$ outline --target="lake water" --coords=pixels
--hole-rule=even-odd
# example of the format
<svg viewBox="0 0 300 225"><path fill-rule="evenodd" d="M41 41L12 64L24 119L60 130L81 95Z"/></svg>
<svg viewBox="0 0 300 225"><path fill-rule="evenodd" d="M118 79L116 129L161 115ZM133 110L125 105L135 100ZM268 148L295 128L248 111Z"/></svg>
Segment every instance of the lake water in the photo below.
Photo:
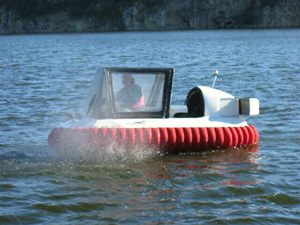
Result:
<svg viewBox="0 0 300 225"><path fill-rule="evenodd" d="M103 33L0 36L0 224L213 224L300 224L300 95L300 29L288 30L243 30ZM60 118L60 112L79 112L97 68L106 66L135 67L172 67L176 69L173 97L173 104L183 104L188 90L197 85L212 85L215 70L221 71L215 87L240 97L256 97L260 99L260 116L247 118L248 122L255 125L260 134L260 145L246 148L203 152L185 155L158 155L148 154L145 148L133 155L113 154L102 158L101 154L85 158L74 157L71 150L62 156L48 146L47 136Z"/></svg>

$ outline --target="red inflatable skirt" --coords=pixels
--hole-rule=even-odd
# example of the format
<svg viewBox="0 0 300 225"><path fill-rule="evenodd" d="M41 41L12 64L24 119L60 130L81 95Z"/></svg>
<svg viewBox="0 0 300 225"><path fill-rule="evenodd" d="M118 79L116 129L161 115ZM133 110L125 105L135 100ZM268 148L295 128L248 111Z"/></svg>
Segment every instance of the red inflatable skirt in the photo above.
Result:
<svg viewBox="0 0 300 225"><path fill-rule="evenodd" d="M147 146L151 148L156 148L163 152L169 153L190 152L194 152L203 150L222 149L245 146L258 143L259 139L259 134L256 128L252 125L248 126L238 127L184 127L150 128L54 128L48 137L48 141L51 146L58 150L69 149L98 149L100 150L109 146L122 147L129 149L142 146Z"/></svg>

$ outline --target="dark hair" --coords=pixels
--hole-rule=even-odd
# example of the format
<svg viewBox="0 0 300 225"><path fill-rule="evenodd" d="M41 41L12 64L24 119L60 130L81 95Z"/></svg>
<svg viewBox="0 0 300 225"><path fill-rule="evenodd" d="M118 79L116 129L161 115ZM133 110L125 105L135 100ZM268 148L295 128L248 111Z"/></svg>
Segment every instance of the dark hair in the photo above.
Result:
<svg viewBox="0 0 300 225"><path fill-rule="evenodd" d="M131 81L132 86L134 83L135 85L135 80L132 75L133 74L125 73L127 74L123 74L123 79L122 83L124 84L124 79L130 79Z"/></svg>

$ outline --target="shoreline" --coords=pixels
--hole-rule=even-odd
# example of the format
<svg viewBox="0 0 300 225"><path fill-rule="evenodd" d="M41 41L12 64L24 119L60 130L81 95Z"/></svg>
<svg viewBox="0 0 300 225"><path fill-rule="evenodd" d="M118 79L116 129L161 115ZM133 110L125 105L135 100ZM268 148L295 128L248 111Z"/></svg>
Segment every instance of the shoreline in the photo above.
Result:
<svg viewBox="0 0 300 225"><path fill-rule="evenodd" d="M149 32L153 33L158 32L178 32L199 31L226 31L231 30L235 31L242 30L296 30L300 29L300 27L263 27L259 28L255 27L251 27L249 28L224 28L198 29L180 29L160 30L125 30L113 31L115 30L109 31L81 31L75 32L77 31L71 32L58 32L60 31L54 32L34 32L14 33L0 33L0 36L4 36L25 35L49 35L54 34L52 35L57 35L62 34L60 35L75 34L96 34L103 33L101 34L110 33L127 33L142 32L146 33Z"/></svg>

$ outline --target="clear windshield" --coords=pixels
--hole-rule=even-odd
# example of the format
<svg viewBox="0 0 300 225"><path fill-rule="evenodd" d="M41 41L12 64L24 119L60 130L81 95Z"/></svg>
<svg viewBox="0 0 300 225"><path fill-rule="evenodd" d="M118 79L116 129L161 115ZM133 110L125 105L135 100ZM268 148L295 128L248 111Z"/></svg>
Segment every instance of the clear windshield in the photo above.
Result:
<svg viewBox="0 0 300 225"><path fill-rule="evenodd" d="M165 74L157 73L126 73L114 72L111 74L112 82L113 95L115 110L118 112L129 112L133 111L137 112L141 111L146 112L154 112L161 111L162 107L163 95L163 91L165 79Z"/></svg>
<svg viewBox="0 0 300 225"><path fill-rule="evenodd" d="M168 117L171 95L174 70L169 68L115 68L109 67L98 71L96 75L97 79L94 80L92 91L88 99L86 114L88 117L97 118L163 118Z"/></svg>

